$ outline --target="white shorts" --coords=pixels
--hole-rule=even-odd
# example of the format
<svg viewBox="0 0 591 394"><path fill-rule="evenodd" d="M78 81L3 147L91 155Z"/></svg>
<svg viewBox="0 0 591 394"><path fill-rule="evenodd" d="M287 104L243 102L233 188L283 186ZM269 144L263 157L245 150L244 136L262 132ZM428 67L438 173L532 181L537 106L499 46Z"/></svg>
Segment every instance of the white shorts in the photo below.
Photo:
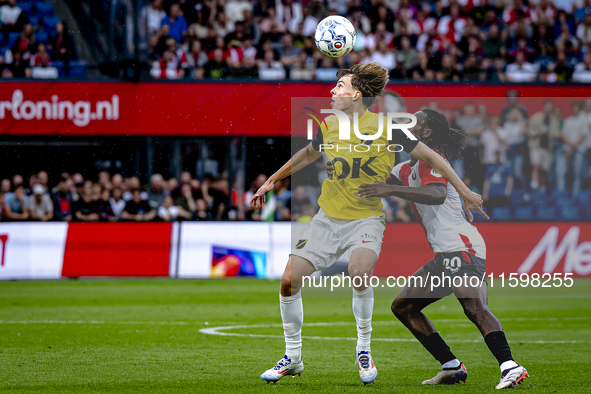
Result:
<svg viewBox="0 0 591 394"><path fill-rule="evenodd" d="M318 213L314 216L308 228L300 237L292 249L292 254L303 258L311 262L317 271L326 269L333 265L347 250L349 254L357 248L366 248L374 251L379 258L385 226L385 216L383 215L354 220L347 220L337 219L327 216L321 208Z"/></svg>
<svg viewBox="0 0 591 394"><path fill-rule="evenodd" d="M542 169L546 172L550 170L552 162L552 157L551 153L547 150L543 148L534 148L530 150L530 158L531 164L536 165L540 165Z"/></svg>

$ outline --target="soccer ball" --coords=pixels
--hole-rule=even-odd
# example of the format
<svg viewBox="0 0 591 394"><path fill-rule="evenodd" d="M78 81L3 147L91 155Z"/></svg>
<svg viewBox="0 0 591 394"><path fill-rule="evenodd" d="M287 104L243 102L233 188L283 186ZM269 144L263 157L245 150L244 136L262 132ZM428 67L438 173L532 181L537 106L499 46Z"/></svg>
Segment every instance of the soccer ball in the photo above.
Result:
<svg viewBox="0 0 591 394"><path fill-rule="evenodd" d="M354 48L356 37L356 32L352 23L346 18L339 16L329 16L321 21L317 26L314 37L318 49L325 55L331 57L340 57L349 53Z"/></svg>

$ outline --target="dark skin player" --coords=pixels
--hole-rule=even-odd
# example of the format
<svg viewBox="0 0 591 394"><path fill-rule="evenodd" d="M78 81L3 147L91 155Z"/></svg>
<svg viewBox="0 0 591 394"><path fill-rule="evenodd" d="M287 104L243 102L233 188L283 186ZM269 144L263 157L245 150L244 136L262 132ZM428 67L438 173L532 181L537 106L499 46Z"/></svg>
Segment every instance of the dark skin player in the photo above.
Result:
<svg viewBox="0 0 591 394"><path fill-rule="evenodd" d="M488 293L485 281L480 287L465 286L440 289L433 293L428 286L422 287L405 287L394 300L391 308L396 317L408 328L419 341L436 332L434 325L422 312L425 307L453 293L461 304L466 315L478 328L483 336L496 331L502 331L502 325L487 306ZM381 197L396 196L419 204L432 205L442 205L447 196L447 186L439 183L428 184L420 187L413 187L377 182L376 183L360 185L358 195L364 197ZM415 115L418 123L410 131L419 137L423 143L432 148L438 148L431 144L431 136L433 132L427 123L427 114L419 110ZM328 162L327 172L331 180L335 168ZM425 279L427 275L422 267L414 275ZM417 159L411 158L411 166L416 163Z"/></svg>

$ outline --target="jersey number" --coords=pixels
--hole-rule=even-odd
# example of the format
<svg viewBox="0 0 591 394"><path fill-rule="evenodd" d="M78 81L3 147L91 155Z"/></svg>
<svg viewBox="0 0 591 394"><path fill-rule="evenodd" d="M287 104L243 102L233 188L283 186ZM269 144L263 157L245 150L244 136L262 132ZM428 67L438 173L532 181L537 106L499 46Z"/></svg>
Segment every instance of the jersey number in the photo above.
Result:
<svg viewBox="0 0 591 394"><path fill-rule="evenodd" d="M443 263L446 269L448 269L454 273L458 271L461 267L461 260L457 255L450 260L449 258L444 258Z"/></svg>
<svg viewBox="0 0 591 394"><path fill-rule="evenodd" d="M337 162L341 163L342 167L341 174L337 176L337 179L343 179L347 177L351 174L351 178L360 178L360 171L362 171L368 176L375 176L379 175L369 166L377 157L373 157L369 157L362 165L362 158L352 158L352 169L349 163L344 158L338 157L331 161L331 163L334 167Z"/></svg>

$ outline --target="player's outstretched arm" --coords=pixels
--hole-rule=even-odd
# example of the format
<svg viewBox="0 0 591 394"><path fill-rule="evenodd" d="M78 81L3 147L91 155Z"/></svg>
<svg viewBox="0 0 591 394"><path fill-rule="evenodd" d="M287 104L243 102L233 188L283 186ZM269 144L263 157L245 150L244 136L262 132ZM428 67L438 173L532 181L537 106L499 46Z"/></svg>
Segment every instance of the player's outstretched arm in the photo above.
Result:
<svg viewBox="0 0 591 394"><path fill-rule="evenodd" d="M314 150L314 149L311 143L307 147L300 150L283 166L264 183L253 196L250 201L251 208L262 209L265 203L264 197L266 193L273 189L275 184L279 181L298 171L317 160L321 156L321 152Z"/></svg>
<svg viewBox="0 0 591 394"><path fill-rule="evenodd" d="M483 201L480 195L471 191L457 175L451 166L441 157L420 141L410 153L414 157L427 163L449 181L455 188L463 199L464 201L464 207L471 223L473 220L473 216L470 210L475 210L488 220L490 219L487 214L483 211L482 206Z"/></svg>
<svg viewBox="0 0 591 394"><path fill-rule="evenodd" d="M393 185L389 185L381 182L376 182L373 184L361 184L356 194L361 197L383 197L394 196L402 198L406 200L425 205L440 205L445 202L447 195L447 187L441 183L431 183L423 186L417 187Z"/></svg>

